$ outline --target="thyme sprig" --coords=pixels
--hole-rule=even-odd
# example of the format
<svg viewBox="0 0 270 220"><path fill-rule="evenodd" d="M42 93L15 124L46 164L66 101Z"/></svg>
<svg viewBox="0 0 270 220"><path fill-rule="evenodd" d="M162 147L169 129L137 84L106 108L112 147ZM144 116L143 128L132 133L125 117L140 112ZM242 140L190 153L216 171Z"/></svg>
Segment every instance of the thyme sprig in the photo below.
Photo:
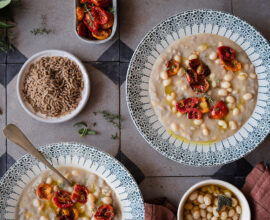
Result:
<svg viewBox="0 0 270 220"><path fill-rule="evenodd" d="M77 126L80 127L84 127L80 129L79 128L78 133L79 133L81 137L83 137L87 135L93 135L97 134L97 132L89 129L87 123L86 123L82 121L80 122L78 122L73 125L73 127Z"/></svg>
<svg viewBox="0 0 270 220"><path fill-rule="evenodd" d="M47 34L47 35L51 33L54 33L54 30L50 29L47 28L47 19L46 15L42 14L44 15L41 15L41 20L40 27L32 29L30 32L36 36L37 35L42 35Z"/></svg>
<svg viewBox="0 0 270 220"><path fill-rule="evenodd" d="M121 128L120 123L122 120L121 116L120 115L112 114L106 111L97 111L99 112L94 112L95 116L97 113L102 114L102 115L106 121L110 122L112 124L117 128L119 129ZM117 119L117 123L116 121Z"/></svg>

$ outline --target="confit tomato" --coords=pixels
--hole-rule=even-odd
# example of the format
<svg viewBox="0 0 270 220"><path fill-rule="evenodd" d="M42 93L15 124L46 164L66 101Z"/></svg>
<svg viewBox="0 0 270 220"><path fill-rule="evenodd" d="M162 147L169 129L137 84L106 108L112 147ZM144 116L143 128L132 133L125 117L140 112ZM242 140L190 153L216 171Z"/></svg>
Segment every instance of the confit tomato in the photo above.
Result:
<svg viewBox="0 0 270 220"><path fill-rule="evenodd" d="M209 87L209 82L204 78L202 79L196 84L192 84L191 87L194 92L200 93L204 93L208 91Z"/></svg>
<svg viewBox="0 0 270 220"><path fill-rule="evenodd" d="M197 98L189 98L182 100L178 103L176 104L176 108L179 112L184 113L188 112L190 108L191 109L193 108L199 103L199 99Z"/></svg>
<svg viewBox="0 0 270 220"><path fill-rule="evenodd" d="M218 47L218 53L221 60L225 62L232 62L230 61L234 60L235 56L235 52L233 48L226 46L222 46Z"/></svg>
<svg viewBox="0 0 270 220"><path fill-rule="evenodd" d="M99 30L96 32L92 32L92 36L97 39L99 40L103 40L108 38L111 34L111 29L106 29L108 30Z"/></svg>
<svg viewBox="0 0 270 220"><path fill-rule="evenodd" d="M94 216L96 220L112 220L114 216L114 210L112 206L110 205L103 205L99 207L97 212L96 212Z"/></svg>
<svg viewBox="0 0 270 220"><path fill-rule="evenodd" d="M208 103L206 98L202 97L200 97L199 99L199 103L198 107L199 105L199 109L202 113L206 113L210 111L209 108Z"/></svg>
<svg viewBox="0 0 270 220"><path fill-rule="evenodd" d="M191 108L193 109L189 109L188 112L188 119L201 119L202 115L201 111L196 108Z"/></svg>
<svg viewBox="0 0 270 220"><path fill-rule="evenodd" d="M87 3L91 4L92 2L92 0L80 0L81 5L82 4Z"/></svg>
<svg viewBox="0 0 270 220"><path fill-rule="evenodd" d="M100 26L101 29L108 29L112 27L114 23L114 15L112 13L108 12L107 11L108 18L108 22L105 24Z"/></svg>
<svg viewBox="0 0 270 220"><path fill-rule="evenodd" d="M89 193L89 191L85 186L78 184L76 184L73 192L71 198L74 202L85 203L87 202L87 197Z"/></svg>
<svg viewBox="0 0 270 220"><path fill-rule="evenodd" d="M241 64L241 63L234 59L235 60L233 60L230 62L226 62L222 60L221 61L222 64L226 70L235 72L241 70L242 65Z"/></svg>
<svg viewBox="0 0 270 220"><path fill-rule="evenodd" d="M86 14L85 12L85 15L83 19L83 22L86 26L90 32L94 32L98 31L99 26L98 25L95 21L93 16L92 16L91 12L87 12Z"/></svg>
<svg viewBox="0 0 270 220"><path fill-rule="evenodd" d="M37 194L40 199L50 200L52 198L53 194L53 187L49 184L40 184L39 186L38 184L37 190Z"/></svg>
<svg viewBox="0 0 270 220"><path fill-rule="evenodd" d="M79 36L86 37L88 36L88 30L84 23L82 22L80 22L77 26L77 32Z"/></svg>
<svg viewBox="0 0 270 220"><path fill-rule="evenodd" d="M222 101L220 101L211 109L210 114L210 118L215 119L219 119L223 118L227 115L229 110L228 109L224 102Z"/></svg>
<svg viewBox="0 0 270 220"><path fill-rule="evenodd" d="M96 6L104 8L108 7L110 2L108 1L110 0L92 0L92 4L93 2Z"/></svg>
<svg viewBox="0 0 270 220"><path fill-rule="evenodd" d="M197 83L199 79L198 74L194 71L190 70L192 69L187 69L186 72L186 78L189 84L191 85Z"/></svg>
<svg viewBox="0 0 270 220"><path fill-rule="evenodd" d="M77 7L76 10L77 20L81 21L84 17L84 9L81 7Z"/></svg>
<svg viewBox="0 0 270 220"><path fill-rule="evenodd" d="M168 61L166 65L167 69L167 72L168 76L173 76L177 74L180 68L180 63L173 59L172 59Z"/></svg>
<svg viewBox="0 0 270 220"><path fill-rule="evenodd" d="M71 198L71 193L68 192L64 190L60 190L56 192L53 198L53 201L54 203L57 207L65 209L73 206L74 204L74 203Z"/></svg>
<svg viewBox="0 0 270 220"><path fill-rule="evenodd" d="M93 16L93 20L94 20L96 24L101 25L103 25L107 23L109 19L107 12L103 9L99 7L93 6L91 9L91 15Z"/></svg>
<svg viewBox="0 0 270 220"><path fill-rule="evenodd" d="M198 59L191 59L193 60L189 60L189 66L192 71L197 73L198 75L202 75L206 77L210 74L210 70L208 66L202 63L202 61Z"/></svg>
<svg viewBox="0 0 270 220"><path fill-rule="evenodd" d="M63 220L77 220L79 217L79 213L77 209L73 208L69 209L58 209L57 212L57 216L58 218L56 219Z"/></svg>

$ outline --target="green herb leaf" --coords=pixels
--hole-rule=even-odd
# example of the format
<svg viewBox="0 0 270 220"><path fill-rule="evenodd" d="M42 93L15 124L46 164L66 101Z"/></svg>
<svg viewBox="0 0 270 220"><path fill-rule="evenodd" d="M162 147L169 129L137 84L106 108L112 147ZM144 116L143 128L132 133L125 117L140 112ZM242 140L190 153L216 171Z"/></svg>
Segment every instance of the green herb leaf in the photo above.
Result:
<svg viewBox="0 0 270 220"><path fill-rule="evenodd" d="M87 129L87 135L93 135L98 134L96 133L98 132L94 131Z"/></svg>
<svg viewBox="0 0 270 220"><path fill-rule="evenodd" d="M0 28L6 28L7 29L15 27L15 24L8 24L4 22L0 21ZM1 1L0 0L0 2L1 2Z"/></svg>
<svg viewBox="0 0 270 220"><path fill-rule="evenodd" d="M116 128L120 129L120 125L119 122L123 120L122 119L120 115L112 114L106 111L99 111L98 113L102 114L106 121L107 121L113 124ZM115 120L118 120L118 122L113 121Z"/></svg>
<svg viewBox="0 0 270 220"><path fill-rule="evenodd" d="M82 121L80 122L78 122L73 125L73 127L78 126L82 126L87 127L88 126L87 123L86 123Z"/></svg>
<svg viewBox="0 0 270 220"><path fill-rule="evenodd" d="M111 135L111 139L115 140L116 139L118 138L118 134L116 133L115 135Z"/></svg>
<svg viewBox="0 0 270 220"><path fill-rule="evenodd" d="M113 7L109 7L108 10L109 12L113 14L114 12L114 8Z"/></svg>
<svg viewBox="0 0 270 220"><path fill-rule="evenodd" d="M86 13L90 11L91 9L92 8L88 8L87 4L85 2L83 6Z"/></svg>
<svg viewBox="0 0 270 220"><path fill-rule="evenodd" d="M41 15L41 20L40 27L38 28L36 28L30 31L32 34L37 35L42 35L47 34L47 35L54 32L54 30L50 29L47 28L46 17L46 15Z"/></svg>
<svg viewBox="0 0 270 220"><path fill-rule="evenodd" d="M4 8L5 7L11 3L11 0L1 0L0 3L0 9Z"/></svg>

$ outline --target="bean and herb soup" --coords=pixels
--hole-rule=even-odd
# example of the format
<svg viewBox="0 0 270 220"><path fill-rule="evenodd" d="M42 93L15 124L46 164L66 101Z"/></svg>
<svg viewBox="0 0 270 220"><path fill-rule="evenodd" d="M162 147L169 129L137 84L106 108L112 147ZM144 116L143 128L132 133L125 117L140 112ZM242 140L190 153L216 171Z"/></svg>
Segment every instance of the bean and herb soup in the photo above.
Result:
<svg viewBox="0 0 270 220"><path fill-rule="evenodd" d="M149 93L153 109L161 122L166 128L168 132L177 138L198 142L215 142L226 138L234 134L250 117L256 105L257 97L258 83L254 66L243 49L231 40L227 38L212 34L199 34L186 37L175 42L163 51L157 59L153 67L149 83Z"/></svg>
<svg viewBox="0 0 270 220"><path fill-rule="evenodd" d="M206 185L196 190L190 194L184 206L184 210L183 215L181 219L186 220L202 219L219 220L239 220L241 217L242 208L237 197L228 189L218 185Z"/></svg>
<svg viewBox="0 0 270 220"><path fill-rule="evenodd" d="M66 184L55 174L51 171L46 171L35 178L24 190L20 198L17 206L16 219L21 220L50 220L54 219L61 220L122 220L122 213L119 200L115 193L106 182L105 180L98 176L85 170L72 167L61 167L57 169L68 179L74 184L73 187Z"/></svg>

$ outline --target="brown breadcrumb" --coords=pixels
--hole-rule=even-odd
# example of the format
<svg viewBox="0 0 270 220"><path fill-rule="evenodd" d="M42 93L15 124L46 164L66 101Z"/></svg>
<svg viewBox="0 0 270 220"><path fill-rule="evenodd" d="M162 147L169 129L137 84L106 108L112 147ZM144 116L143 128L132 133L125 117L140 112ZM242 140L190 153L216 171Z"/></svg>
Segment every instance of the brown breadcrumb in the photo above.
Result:
<svg viewBox="0 0 270 220"><path fill-rule="evenodd" d="M23 86L23 91L22 91L24 99L27 102L31 105L35 112L39 112L49 117L59 117L69 113L73 111L78 105L82 97L82 91L84 87L83 77L80 69L78 65L73 61L65 57L54 56L56 57L44 57L39 60L30 66L29 71L25 75Z"/></svg>

